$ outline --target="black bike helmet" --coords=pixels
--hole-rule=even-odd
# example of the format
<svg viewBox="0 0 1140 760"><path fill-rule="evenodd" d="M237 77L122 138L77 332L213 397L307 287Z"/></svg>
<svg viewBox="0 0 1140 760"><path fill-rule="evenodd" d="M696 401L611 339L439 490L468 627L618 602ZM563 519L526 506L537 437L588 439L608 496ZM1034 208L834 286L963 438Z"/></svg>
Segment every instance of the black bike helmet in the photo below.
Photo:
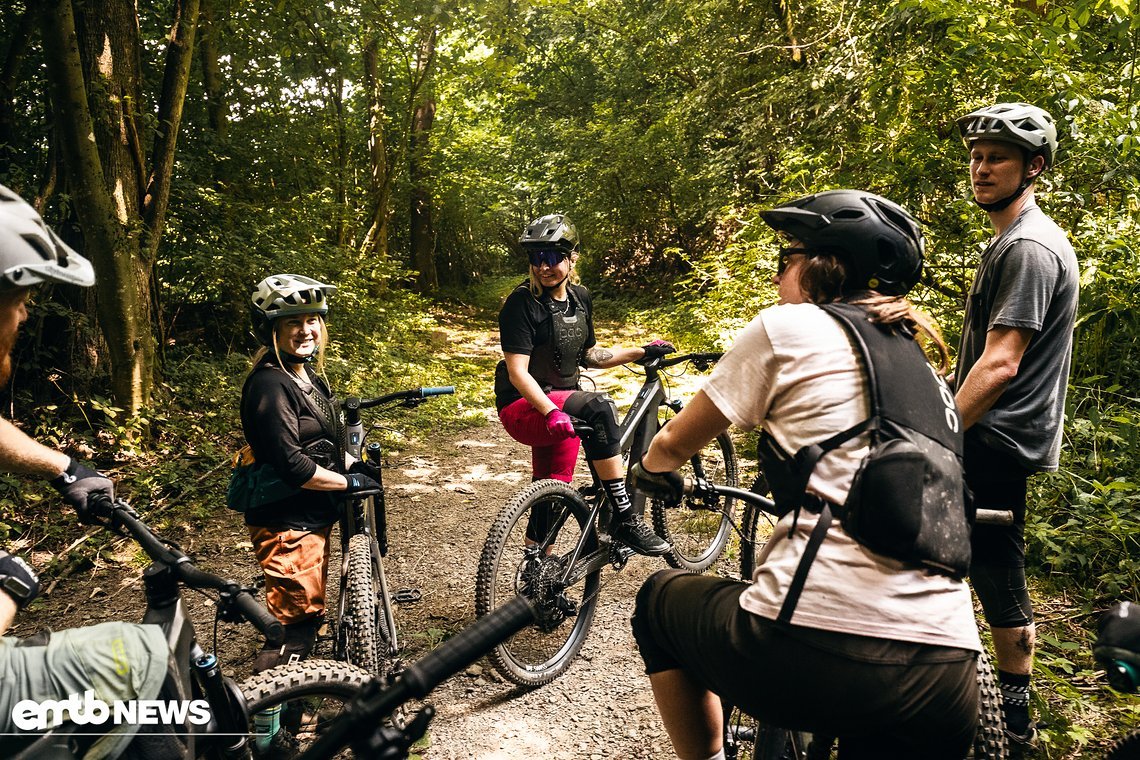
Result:
<svg viewBox="0 0 1140 760"><path fill-rule="evenodd" d="M1113 688L1123 693L1135 693L1140 685L1140 605L1125 601L1116 604L1102 616L1098 623L1098 634L1093 646L1093 654L1100 665L1105 668L1107 680Z"/></svg>
<svg viewBox="0 0 1140 760"><path fill-rule="evenodd" d="M273 322L281 317L300 314L328 314L327 298L336 292L336 287L305 276L290 274L278 274L266 278L257 284L251 296L251 317L254 334L262 344L269 346L273 341Z"/></svg>
<svg viewBox="0 0 1140 760"><path fill-rule="evenodd" d="M46 225L38 212L9 188L0 184L0 291L31 286L47 281L71 284L87 287L95 283L95 275L91 263L68 246Z"/></svg>
<svg viewBox="0 0 1140 760"><path fill-rule="evenodd" d="M1012 103L1000 103L974 111L958 119L957 125L967 149L977 140L990 140L1012 144L1022 147L1032 155L1040 154L1044 157L1046 170L1053 165L1058 145L1057 133L1054 120L1044 109L1025 103L1016 102Z"/></svg>
<svg viewBox="0 0 1140 760"><path fill-rule="evenodd" d="M800 198L785 205L760 213L765 222L777 231L783 232L803 243L808 252L831 253L843 259L848 265L848 277L841 290L844 295L863 290L873 290L886 295L906 295L920 279L923 264L924 240L919 224L906 210L890 200L868 192L846 189L828 191Z"/></svg>
<svg viewBox="0 0 1140 760"><path fill-rule="evenodd" d="M574 252L579 246L579 237L575 225L564 214L549 214L534 220L525 228L519 242L525 248L557 248L569 253Z"/></svg>

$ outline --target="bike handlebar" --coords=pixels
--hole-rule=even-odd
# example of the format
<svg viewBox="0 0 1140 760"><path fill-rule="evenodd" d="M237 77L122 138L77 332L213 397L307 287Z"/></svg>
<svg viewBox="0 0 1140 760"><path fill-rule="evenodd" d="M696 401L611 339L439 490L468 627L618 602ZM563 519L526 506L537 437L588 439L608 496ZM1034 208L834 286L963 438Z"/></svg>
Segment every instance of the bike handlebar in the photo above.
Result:
<svg viewBox="0 0 1140 760"><path fill-rule="evenodd" d="M437 386L435 387L422 387L400 391L374 398L362 398L354 396L347 397L344 401L345 408L350 410L367 409L386 404L408 401L422 400L434 396L454 394L456 386Z"/></svg>
<svg viewBox="0 0 1140 760"><path fill-rule="evenodd" d="M390 686L385 687L379 679L374 679L359 696L350 703L346 719L336 722L301 756L301 760L328 760L354 740L374 735L377 726L400 706L413 699L422 699L443 682L534 621L535 614L530 602L524 596L517 596L507 604L482 617L405 669Z"/></svg>
<svg viewBox="0 0 1140 760"><path fill-rule="evenodd" d="M284 640L284 628L252 594L235 581L199 569L185 553L167 544L148 526L144 523L127 503L121 500L112 501L104 495L93 495L91 501L94 509L107 516L109 527L117 532L127 531L152 560L170 569L177 580L192 588L216 590L232 601L233 609L243 618L265 635L269 643L276 644Z"/></svg>

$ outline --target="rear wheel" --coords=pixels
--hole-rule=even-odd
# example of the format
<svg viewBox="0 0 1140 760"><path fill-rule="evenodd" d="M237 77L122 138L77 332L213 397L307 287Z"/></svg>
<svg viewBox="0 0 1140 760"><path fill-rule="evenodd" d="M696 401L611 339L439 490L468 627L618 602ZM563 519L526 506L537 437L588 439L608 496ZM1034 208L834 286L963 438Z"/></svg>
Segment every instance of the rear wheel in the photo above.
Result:
<svg viewBox="0 0 1140 760"><path fill-rule="evenodd" d="M679 505L669 507L661 500L652 500L651 507L653 526L657 534L673 545L673 550L664 557L670 566L694 572L703 572L713 564L724 550L732 533L735 519L736 499L721 497L709 501L693 496L686 496ZM679 471L682 476L699 478L716 485L737 486L737 465L733 444L727 432L722 432L684 465ZM672 414L668 407L662 407L668 415Z"/></svg>
<svg viewBox="0 0 1140 760"><path fill-rule="evenodd" d="M1000 687L987 652L983 650L977 661L977 675L979 691L979 715L977 731L975 735L973 755L974 760L1003 760L1008 757L1008 744L1005 732L1004 717Z"/></svg>
<svg viewBox="0 0 1140 760"><path fill-rule="evenodd" d="M592 571L568 587L559 582L583 533L587 533L581 557L597 550L597 535L589 528L590 509L579 492L558 480L538 480L514 496L496 517L482 550L476 581L476 615L483 616L522 593L533 602L538 620L495 648L488 657L501 675L519 685L533 687L548 683L568 669L584 643L594 615L601 570ZM527 541L528 522L531 526L531 542Z"/></svg>
<svg viewBox="0 0 1140 760"><path fill-rule="evenodd" d="M344 663L320 660L308 660L272 668L249 678L238 686L245 699L250 718L250 732L254 758L267 758L286 755L289 749L304 751L325 731L345 718L345 707L363 688L372 677L368 672ZM352 757L347 749L336 757Z"/></svg>

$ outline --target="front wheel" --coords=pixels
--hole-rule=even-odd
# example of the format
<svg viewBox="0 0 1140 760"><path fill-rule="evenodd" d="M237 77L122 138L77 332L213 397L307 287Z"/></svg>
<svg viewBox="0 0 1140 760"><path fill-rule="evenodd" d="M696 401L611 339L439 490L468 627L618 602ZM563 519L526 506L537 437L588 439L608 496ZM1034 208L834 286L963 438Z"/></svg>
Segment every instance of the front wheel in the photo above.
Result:
<svg viewBox="0 0 1140 760"><path fill-rule="evenodd" d="M686 497L677 506L667 506L664 501L655 499L650 503L653 525L657 534L672 544L673 550L664 557L670 566L692 572L705 572L723 552L732 533L735 519L736 499L721 496L713 500L707 500L691 495ZM693 457L679 471L682 476L702 479L712 484L735 487L737 483L737 464L733 444L727 432L722 432Z"/></svg>
<svg viewBox="0 0 1140 760"><path fill-rule="evenodd" d="M364 534L357 534L350 537L348 548L348 566L346 578L345 609L342 621L347 628L346 644L348 662L373 674L379 674L381 664L384 660L380 650L386 629L386 622L382 606L378 602L380 592L378 579L373 569L369 537Z"/></svg>
<svg viewBox="0 0 1140 760"><path fill-rule="evenodd" d="M597 549L597 536L590 527L590 509L579 492L558 480L538 480L521 491L504 506L492 525L481 554L476 581L476 615L482 617L522 593L535 605L537 621L495 648L488 656L497 671L510 681L521 686L534 687L548 683L568 669L584 643L595 612L596 597L600 584L600 570L593 570L568 586L562 582L567 565L581 541L582 547L579 557L585 557Z"/></svg>
<svg viewBox="0 0 1140 760"><path fill-rule="evenodd" d="M245 699L250 719L250 732L254 758L268 758L284 756L305 750L338 721L345 719L345 707L372 678L370 673L347 664L334 661L308 660L269 669L240 683L239 688ZM344 757L350 756L346 749Z"/></svg>

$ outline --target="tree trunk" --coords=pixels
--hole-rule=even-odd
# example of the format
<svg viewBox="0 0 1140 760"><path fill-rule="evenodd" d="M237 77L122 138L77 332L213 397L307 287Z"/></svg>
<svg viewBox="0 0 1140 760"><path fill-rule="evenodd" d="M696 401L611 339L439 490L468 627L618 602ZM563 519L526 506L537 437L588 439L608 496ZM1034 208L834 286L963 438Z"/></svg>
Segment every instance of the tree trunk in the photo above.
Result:
<svg viewBox="0 0 1140 760"><path fill-rule="evenodd" d="M366 42L362 53L365 85L369 112L369 144L368 228L360 247L362 258L378 265L387 259L392 179L393 174L389 162L385 137L384 98L383 86L380 80L378 61L378 42L375 36Z"/></svg>
<svg viewBox="0 0 1140 760"><path fill-rule="evenodd" d="M414 108L410 135L409 178L411 183L410 238L412 262L417 271L416 285L420 292L426 293L438 290L438 275L435 262L435 237L432 221L432 197L428 164L431 131L435 113L435 102L431 87L426 85L429 80L435 49L436 31L433 27L424 36L417 56L417 80L423 85L418 102Z"/></svg>
<svg viewBox="0 0 1140 760"><path fill-rule="evenodd" d="M805 64L805 57L796 34L793 15L788 0L773 0L776 14L781 26L789 52L792 63L798 66Z"/></svg>
<svg viewBox="0 0 1140 760"><path fill-rule="evenodd" d="M19 68L29 47L36 24L36 15L30 0L12 33L10 45L5 52L0 73L0 175L6 176L10 174L13 157L15 151L14 106Z"/></svg>
<svg viewBox="0 0 1140 760"><path fill-rule="evenodd" d="M46 57L54 104L62 139L62 152L67 181L84 234L86 249L96 269L97 318L107 345L113 394L117 403L133 415L149 401L154 369L148 290L149 278L142 269L137 230L140 191L141 147L137 138L134 109L140 94L138 60L131 54L139 48L137 18L129 7L119 2L87 2L84 16L76 20L70 0L54 0L44 10L44 45L55 53ZM88 80L97 85L97 94L89 107ZM107 46L100 51L87 48L101 41Z"/></svg>
<svg viewBox="0 0 1140 760"><path fill-rule="evenodd" d="M219 55L217 42L218 30L215 25L214 0L201 0L199 27L199 47L205 96L207 101L207 118L210 127L219 141L224 141L227 135L229 126L224 85L219 64Z"/></svg>
<svg viewBox="0 0 1140 760"><path fill-rule="evenodd" d="M44 7L43 23L45 48L54 52L47 57L53 109L57 119L66 184L73 197L85 244L97 272L96 311L110 363L111 387L116 403L134 417L150 400L156 377L156 345L153 332L152 287L153 268L168 202L176 141L184 101L200 0L176 1L158 115L159 132L155 140L153 169L149 169L142 139L145 130L142 117L141 38L137 13L132 0L85 0L76 13L71 0L50 0Z"/></svg>

